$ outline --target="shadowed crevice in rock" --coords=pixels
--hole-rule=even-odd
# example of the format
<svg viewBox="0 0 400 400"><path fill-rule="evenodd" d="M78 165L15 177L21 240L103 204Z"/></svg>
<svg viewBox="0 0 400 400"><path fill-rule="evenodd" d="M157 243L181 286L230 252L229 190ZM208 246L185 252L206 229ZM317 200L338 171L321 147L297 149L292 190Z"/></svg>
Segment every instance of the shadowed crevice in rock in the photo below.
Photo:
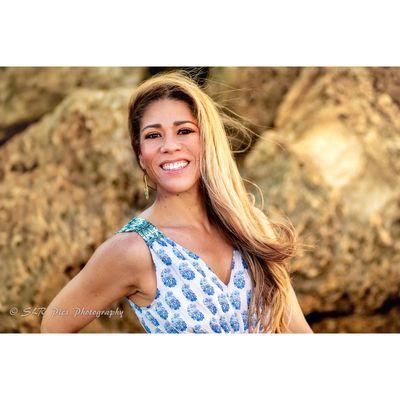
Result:
<svg viewBox="0 0 400 400"><path fill-rule="evenodd" d="M17 123L2 130L2 132L0 136L0 146L4 145L4 144L14 136L22 132L31 125L39 121L41 117L26 121L21 121Z"/></svg>
<svg viewBox="0 0 400 400"><path fill-rule="evenodd" d="M312 312L306 315L306 318L309 324L315 326L312 328L316 331L319 331L318 325L322 326L326 323L332 325L336 324L340 328L341 320L347 318L350 322L353 317L354 319L354 314L352 310L348 311L339 311L317 312L319 311ZM359 314L355 317L361 320L365 320L365 325L367 325L369 319L381 319L385 321L387 315L393 314L397 314L400 319L400 297L389 297L382 306L376 309L373 313L363 314ZM371 325L370 330L364 327L364 332L375 332L376 328ZM333 328L332 332L336 332L337 330ZM320 331L326 331L325 328ZM381 332L385 331L383 328Z"/></svg>
<svg viewBox="0 0 400 400"><path fill-rule="evenodd" d="M375 314L387 314L391 310L395 308L400 307L400 297L394 296L392 296L385 300L385 301L382 305L382 306L376 309L374 313Z"/></svg>
<svg viewBox="0 0 400 400"><path fill-rule="evenodd" d="M327 318L336 318L351 315L353 314L350 312L335 311L331 311L329 312L313 312L309 314L306 315L306 320L311 324L313 324L321 321Z"/></svg>

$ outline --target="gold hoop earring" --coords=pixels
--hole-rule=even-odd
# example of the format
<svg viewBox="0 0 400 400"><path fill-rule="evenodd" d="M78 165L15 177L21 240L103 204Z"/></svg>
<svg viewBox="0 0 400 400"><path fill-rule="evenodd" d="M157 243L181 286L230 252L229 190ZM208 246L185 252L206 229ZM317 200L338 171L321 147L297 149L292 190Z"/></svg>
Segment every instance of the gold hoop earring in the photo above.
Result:
<svg viewBox="0 0 400 400"><path fill-rule="evenodd" d="M147 180L147 178L145 172L143 176L144 184L144 194L146 199L148 200L149 198L149 192Z"/></svg>

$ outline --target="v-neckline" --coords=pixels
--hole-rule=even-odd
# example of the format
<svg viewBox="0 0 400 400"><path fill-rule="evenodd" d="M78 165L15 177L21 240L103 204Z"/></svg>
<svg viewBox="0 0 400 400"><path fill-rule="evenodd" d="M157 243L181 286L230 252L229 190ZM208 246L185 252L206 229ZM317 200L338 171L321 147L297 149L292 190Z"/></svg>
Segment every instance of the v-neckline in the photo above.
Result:
<svg viewBox="0 0 400 400"><path fill-rule="evenodd" d="M187 253L190 253L196 256L198 260L200 260L209 270L223 286L225 290L228 289L232 281L233 277L233 269L236 261L236 257L237 249L233 247L232 255L230 265L230 273L229 278L227 284L221 280L212 267L206 263L204 259L203 259L197 254L193 251L189 250L168 236L153 224L149 221L142 217L138 216L134 218L136 218L146 222L151 226L165 238L177 245Z"/></svg>

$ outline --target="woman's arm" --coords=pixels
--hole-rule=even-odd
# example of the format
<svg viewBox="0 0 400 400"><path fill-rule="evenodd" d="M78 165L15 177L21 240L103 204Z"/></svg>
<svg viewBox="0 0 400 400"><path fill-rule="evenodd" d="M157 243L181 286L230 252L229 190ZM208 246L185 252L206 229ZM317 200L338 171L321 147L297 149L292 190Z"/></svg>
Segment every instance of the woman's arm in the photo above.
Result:
<svg viewBox="0 0 400 400"><path fill-rule="evenodd" d="M142 244L135 233L122 233L112 237L97 248L83 269L60 291L47 308L42 320L41 327L41 333L74 333L78 332L92 321L97 315L76 315L74 308L97 311L106 310L111 303L131 294L136 290L141 268L136 267L142 262L143 254Z"/></svg>
<svg viewBox="0 0 400 400"><path fill-rule="evenodd" d="M290 330L290 333L313 333L312 329L307 322L302 311L292 285L290 283L289 292L289 307L288 314L289 312L288 320L289 318L288 326Z"/></svg>

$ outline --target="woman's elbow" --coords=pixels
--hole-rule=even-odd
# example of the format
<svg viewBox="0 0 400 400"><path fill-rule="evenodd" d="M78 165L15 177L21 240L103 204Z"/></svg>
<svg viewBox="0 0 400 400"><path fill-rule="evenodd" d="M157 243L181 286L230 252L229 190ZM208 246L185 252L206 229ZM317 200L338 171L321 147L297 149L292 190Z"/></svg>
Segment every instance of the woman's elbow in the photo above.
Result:
<svg viewBox="0 0 400 400"><path fill-rule="evenodd" d="M78 330L74 330L61 326L53 324L46 322L42 322L40 329L40 333L77 333L80 331Z"/></svg>
<svg viewBox="0 0 400 400"><path fill-rule="evenodd" d="M58 333L56 329L52 325L47 322L42 321L40 328L40 333Z"/></svg>
<svg viewBox="0 0 400 400"><path fill-rule="evenodd" d="M78 333L79 331L80 330L73 329L70 325L65 323L66 321L51 315L49 313L45 313L43 316L41 323L40 329L40 333Z"/></svg>

